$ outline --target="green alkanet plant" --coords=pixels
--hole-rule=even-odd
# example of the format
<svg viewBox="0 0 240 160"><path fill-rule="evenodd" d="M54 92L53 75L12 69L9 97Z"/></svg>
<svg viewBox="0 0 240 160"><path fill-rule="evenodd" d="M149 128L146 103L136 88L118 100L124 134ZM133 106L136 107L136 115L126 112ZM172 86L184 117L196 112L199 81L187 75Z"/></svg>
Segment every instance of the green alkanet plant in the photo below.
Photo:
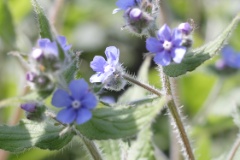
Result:
<svg viewBox="0 0 240 160"><path fill-rule="evenodd" d="M87 153L88 157L95 160L122 159L132 160L145 159L155 159L154 147L161 152L157 145L153 145L152 137L154 133L152 125L165 106L172 126L169 137L176 136L171 147L166 153L174 150L178 156L180 151L186 160L195 160L195 152L184 123L180 105L177 100L178 95L175 91L174 77L183 76L189 71L193 71L199 66L219 53L222 47L223 66L240 69L240 57L230 47L223 47L237 23L240 21L240 15L236 16L226 29L215 40L195 49L191 49L193 41L192 35L194 30L193 26L186 22L182 23L172 31L167 24L162 24L158 28L161 4L156 0L118 0L116 4L118 8L113 12L124 11L123 15L127 28L146 39L146 48L150 53L146 57L137 76L132 76L119 61L120 51L116 46L108 46L105 51L106 58L96 55L87 67L91 68L95 73L89 78L90 86L85 74L80 72L79 62L80 54L73 52L65 37L56 35L37 0L31 0L38 19L41 38L37 40L37 44L28 56L18 55L27 67L26 79L31 88L33 93L19 100L21 109L25 111L27 119L23 119L16 126L0 125L0 148L12 152L21 152L27 149L37 147L42 149L59 150L67 145L76 136L81 139L82 151ZM162 85L159 89L146 83L150 64L152 58L157 65ZM107 90L116 91L122 90L123 94L115 101L103 100L98 101ZM238 140L229 155L227 160L231 160L240 143ZM126 89L127 82L135 86ZM158 157L160 159L167 159L168 155Z"/></svg>

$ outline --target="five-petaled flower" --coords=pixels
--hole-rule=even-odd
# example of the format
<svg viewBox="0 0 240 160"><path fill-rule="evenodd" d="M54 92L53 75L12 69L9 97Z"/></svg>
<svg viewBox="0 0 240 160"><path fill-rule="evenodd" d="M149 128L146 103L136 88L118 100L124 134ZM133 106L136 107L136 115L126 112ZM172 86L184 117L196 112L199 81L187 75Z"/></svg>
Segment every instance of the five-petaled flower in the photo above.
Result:
<svg viewBox="0 0 240 160"><path fill-rule="evenodd" d="M226 67L228 67L236 69L240 69L240 53L236 52L233 48L229 46L225 46L222 50L221 52L222 60L221 58L218 62L217 60L216 66L218 69L222 69Z"/></svg>
<svg viewBox="0 0 240 160"><path fill-rule="evenodd" d="M175 29L172 31L165 23L159 30L157 34L157 38L153 37L148 38L146 42L146 46L147 50L155 54L154 60L155 62L156 63L163 66L167 66L168 65L173 61L176 63L181 63L182 60L186 52L186 47L182 46L182 35L180 30L176 29Z"/></svg>
<svg viewBox="0 0 240 160"><path fill-rule="evenodd" d="M82 124L86 122L91 119L92 115L91 110L95 108L97 104L97 100L94 94L91 92L89 90L87 82L83 79L78 79L80 80L72 80L69 85L69 92L66 91L61 89L57 89L54 93L52 99L52 105L53 105L60 108L64 108L57 115L57 119L61 122L67 124L73 123L75 120L77 124Z"/></svg>

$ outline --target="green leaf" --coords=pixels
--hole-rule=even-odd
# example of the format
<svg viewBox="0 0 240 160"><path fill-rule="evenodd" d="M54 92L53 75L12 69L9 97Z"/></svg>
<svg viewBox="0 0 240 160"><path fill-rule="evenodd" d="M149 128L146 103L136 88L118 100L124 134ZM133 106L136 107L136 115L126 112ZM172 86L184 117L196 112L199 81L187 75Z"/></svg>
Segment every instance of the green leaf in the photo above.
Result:
<svg viewBox="0 0 240 160"><path fill-rule="evenodd" d="M47 38L51 40L52 42L53 40L52 32L51 30L49 22L43 10L39 4L37 0L32 0L32 4L34 8L34 10L37 16L38 22L39 27L40 31L41 38Z"/></svg>
<svg viewBox="0 0 240 160"><path fill-rule="evenodd" d="M129 155L128 159L131 160L147 159L148 160L155 160L154 153L154 148L152 144L152 133L150 127L146 127L148 128L145 128L139 132L137 139L134 143L133 141L133 145L132 145L128 154ZM158 158L160 158L159 156Z"/></svg>
<svg viewBox="0 0 240 160"><path fill-rule="evenodd" d="M118 140L104 140L100 141L97 141L97 143L100 149L102 150L104 159L109 160L121 160L121 153L122 155L121 150L122 150L120 144L121 146L122 141Z"/></svg>
<svg viewBox="0 0 240 160"><path fill-rule="evenodd" d="M145 127L150 124L154 120L155 116L159 113L165 103L165 98L160 99L154 101L154 102L147 105L136 106L132 107L121 106L114 108L99 108L93 111L93 116L91 120L84 124L76 127L82 134L90 139L102 140L111 139L127 138L136 135L139 131L141 129Z"/></svg>
<svg viewBox="0 0 240 160"><path fill-rule="evenodd" d="M16 34L14 28L12 17L11 13L7 4L8 1L4 0L1 0L0 3L0 32L0 36L2 39L5 45L12 49L15 48Z"/></svg>
<svg viewBox="0 0 240 160"><path fill-rule="evenodd" d="M119 98L118 103L126 103L126 102L138 100L142 98L146 98L146 94L149 92L144 89L136 85L135 85L133 86L132 86ZM149 67L151 62L151 58L147 56L140 68L138 73L137 80L139 80L146 83L148 82L148 75Z"/></svg>
<svg viewBox="0 0 240 160"><path fill-rule="evenodd" d="M187 53L185 57L182 62L178 64L174 63L171 64L162 68L165 74L171 77L176 77L184 74L190 71L192 71L202 64L202 63L216 55L226 42L227 40L230 36L233 30L234 30L240 19L240 14L238 14L220 35L214 40L206 44L199 48L193 50Z"/></svg>
<svg viewBox="0 0 240 160"><path fill-rule="evenodd" d="M65 146L68 142L70 142L73 136L72 134L68 132L63 135L60 136L59 134L63 129L63 127L57 126L54 125L52 121L48 120L48 122L36 122L28 120L22 120L19 125L13 126L0 125L0 148L11 152L20 152L25 150L29 148L36 147L43 149L56 150L60 149Z"/></svg>

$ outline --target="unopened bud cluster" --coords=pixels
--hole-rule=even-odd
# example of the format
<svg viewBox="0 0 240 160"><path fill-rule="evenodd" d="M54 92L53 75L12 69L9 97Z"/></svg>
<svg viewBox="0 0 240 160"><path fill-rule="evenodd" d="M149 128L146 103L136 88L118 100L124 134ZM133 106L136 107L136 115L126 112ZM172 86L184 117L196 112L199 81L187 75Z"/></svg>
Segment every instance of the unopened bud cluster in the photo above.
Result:
<svg viewBox="0 0 240 160"><path fill-rule="evenodd" d="M58 36L56 41L52 41L46 38L38 40L37 47L33 48L33 49L29 56L29 62L31 67L29 71L26 74L26 79L31 87L39 92L47 93L51 93L53 91L54 87L54 73L60 69L62 65L62 62L59 57L59 50L58 43L64 52L68 51L71 47L71 46L66 44L66 38L63 36Z"/></svg>
<svg viewBox="0 0 240 160"><path fill-rule="evenodd" d="M155 22L156 17L154 14L154 8L156 8L154 3L147 0L118 0L116 3L116 4L119 8L114 10L114 14L115 13L120 10L123 10L124 12L124 17L126 24L124 27L129 29L135 33L140 34L148 34L146 33L154 24L154 20Z"/></svg>

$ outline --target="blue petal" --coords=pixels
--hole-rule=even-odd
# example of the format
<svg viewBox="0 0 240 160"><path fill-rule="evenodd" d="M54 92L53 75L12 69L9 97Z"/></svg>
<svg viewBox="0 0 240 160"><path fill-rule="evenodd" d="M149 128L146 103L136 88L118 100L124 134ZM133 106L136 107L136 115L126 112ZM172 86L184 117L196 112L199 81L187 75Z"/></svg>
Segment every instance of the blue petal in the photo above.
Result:
<svg viewBox="0 0 240 160"><path fill-rule="evenodd" d="M90 81L91 83L104 82L102 81L106 78L105 77L104 73L97 73L93 75L90 77Z"/></svg>
<svg viewBox="0 0 240 160"><path fill-rule="evenodd" d="M119 54L119 49L114 46L109 46L111 47L107 47L105 51L105 52L107 59L108 63L111 64L116 65L119 61L119 56L120 52Z"/></svg>
<svg viewBox="0 0 240 160"><path fill-rule="evenodd" d="M83 107L88 109L92 109L96 107L98 102L97 103L97 99L96 96L92 93L90 92L85 95L84 96L81 102L81 103Z"/></svg>
<svg viewBox="0 0 240 160"><path fill-rule="evenodd" d="M69 124L73 122L74 122L74 121L77 117L77 110L73 108L69 107L70 108L66 108L62 110L58 113L56 119L65 124Z"/></svg>
<svg viewBox="0 0 240 160"><path fill-rule="evenodd" d="M81 79L77 80L72 80L69 85L69 88L73 97L78 100L82 98L84 95L85 94L88 92L88 84L84 79Z"/></svg>
<svg viewBox="0 0 240 160"><path fill-rule="evenodd" d="M147 39L146 42L146 47L148 51L153 53L162 52L163 50L163 46L161 42L155 38L151 37Z"/></svg>
<svg viewBox="0 0 240 160"><path fill-rule="evenodd" d="M165 66L169 65L171 61L171 57L170 53L169 53L165 51L163 52L157 53L154 58L155 63L156 63L160 65Z"/></svg>
<svg viewBox="0 0 240 160"><path fill-rule="evenodd" d="M118 0L116 3L117 7L123 10L127 10L128 8L133 7L137 5L135 2L135 0Z"/></svg>
<svg viewBox="0 0 240 160"><path fill-rule="evenodd" d="M186 48L184 47L180 47L172 49L171 54L172 57L174 62L178 63L182 63L181 62L186 52Z"/></svg>
<svg viewBox="0 0 240 160"><path fill-rule="evenodd" d="M58 36L57 39L64 51L68 51L71 47L71 45L67 45L67 41L65 37L63 36Z"/></svg>
<svg viewBox="0 0 240 160"><path fill-rule="evenodd" d="M82 124L86 122L92 118L92 114L90 110L82 108L78 110L77 115L77 119L76 120L77 124Z"/></svg>
<svg viewBox="0 0 240 160"><path fill-rule="evenodd" d="M72 101L71 100L69 95L66 91L59 89L57 89L54 93L52 99L52 103L51 101L52 105L54 105L56 107L66 107L70 106Z"/></svg>
<svg viewBox="0 0 240 160"><path fill-rule="evenodd" d="M41 48L43 49L45 53L50 54L54 54L52 55L58 56L58 48L56 42L49 42L48 44L47 42L45 48Z"/></svg>
<svg viewBox="0 0 240 160"><path fill-rule="evenodd" d="M91 60L90 67L96 72L102 72L103 74L104 70L104 66L106 63L105 59L101 56L95 56L93 60L92 62Z"/></svg>
<svg viewBox="0 0 240 160"><path fill-rule="evenodd" d="M182 34L180 30L178 29L174 29L173 32L173 39L176 39L174 40L178 39L182 40Z"/></svg>
<svg viewBox="0 0 240 160"><path fill-rule="evenodd" d="M172 41L171 40L171 30L167 24L164 24L159 30L157 34L159 39L162 40Z"/></svg>
<svg viewBox="0 0 240 160"><path fill-rule="evenodd" d="M47 43L51 42L49 39L45 38L41 39L39 39L38 42L39 47L41 48L45 48Z"/></svg>

